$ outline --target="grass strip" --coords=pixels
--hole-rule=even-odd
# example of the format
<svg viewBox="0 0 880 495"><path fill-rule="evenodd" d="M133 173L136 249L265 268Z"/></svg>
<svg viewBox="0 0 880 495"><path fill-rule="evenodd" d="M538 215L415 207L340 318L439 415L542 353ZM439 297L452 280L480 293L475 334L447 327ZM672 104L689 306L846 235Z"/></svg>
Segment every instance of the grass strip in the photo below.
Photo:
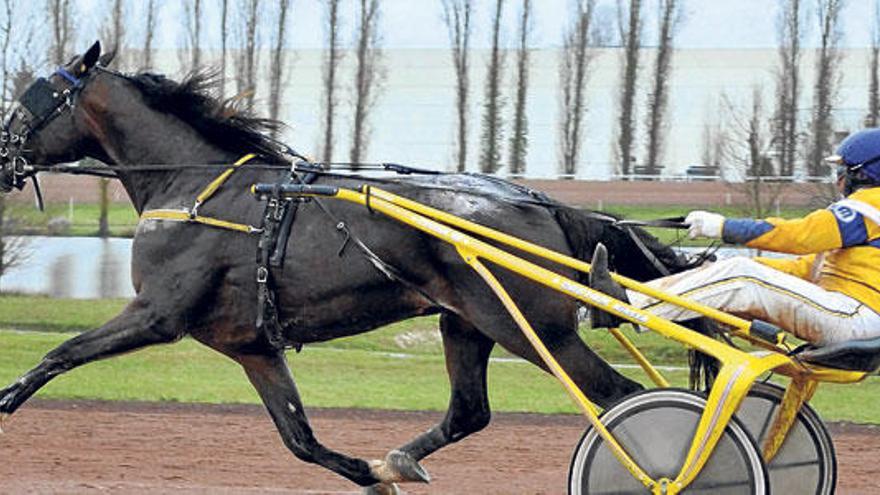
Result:
<svg viewBox="0 0 880 495"><path fill-rule="evenodd" d="M222 403L258 403L257 396L236 364L189 339L185 339L177 344L154 347L116 358L89 364L59 377L42 390L38 396L49 398ZM359 349L318 348L306 348L301 354L289 353L288 359L306 405L316 407L370 408L400 410L446 410L449 390L443 357L436 354L395 354ZM504 360L491 362L489 374L490 401L493 410L544 413L576 413L576 409L553 378L524 362ZM864 423L880 423L880 381L874 376L862 383L844 386L824 385L811 403L826 420L843 420ZM63 333L21 332L5 330L0 332L0 383L8 383L37 363L42 355L72 335ZM676 386L684 386L686 379L685 371L665 372ZM622 373L645 382L639 370L625 369Z"/></svg>

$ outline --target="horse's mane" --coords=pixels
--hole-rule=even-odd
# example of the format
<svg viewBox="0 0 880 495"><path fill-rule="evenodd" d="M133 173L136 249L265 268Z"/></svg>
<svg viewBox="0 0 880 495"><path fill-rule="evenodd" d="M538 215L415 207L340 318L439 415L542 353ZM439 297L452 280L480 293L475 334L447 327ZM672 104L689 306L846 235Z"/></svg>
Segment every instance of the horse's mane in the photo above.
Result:
<svg viewBox="0 0 880 495"><path fill-rule="evenodd" d="M162 75L146 72L130 75L126 77L141 92L147 105L156 110L176 116L190 125L212 143L228 151L240 153L258 153L265 159L283 161L278 145L268 134L284 126L280 121L256 117L249 111L236 105L235 99L221 100L217 93L221 76L215 71L209 69L190 73L180 82L174 81Z"/></svg>

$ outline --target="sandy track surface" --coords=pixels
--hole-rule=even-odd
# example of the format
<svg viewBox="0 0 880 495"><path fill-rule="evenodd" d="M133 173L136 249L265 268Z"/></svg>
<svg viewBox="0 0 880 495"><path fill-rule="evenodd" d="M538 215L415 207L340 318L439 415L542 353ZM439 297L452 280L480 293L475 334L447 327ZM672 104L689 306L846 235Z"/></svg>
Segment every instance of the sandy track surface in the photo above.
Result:
<svg viewBox="0 0 880 495"><path fill-rule="evenodd" d="M17 413L0 439L0 493L252 494L340 494L359 493L349 482L323 469L298 461L283 447L266 413L259 406L229 406L34 400ZM404 488L411 494L565 494L569 458L586 423L578 417L523 414L496 414L489 428L429 458L423 463L433 477L432 485L410 485ZM366 458L378 458L441 419L441 413L314 409L309 411L318 439L333 448ZM839 493L880 493L880 429L866 426L837 424L831 426L839 461Z"/></svg>

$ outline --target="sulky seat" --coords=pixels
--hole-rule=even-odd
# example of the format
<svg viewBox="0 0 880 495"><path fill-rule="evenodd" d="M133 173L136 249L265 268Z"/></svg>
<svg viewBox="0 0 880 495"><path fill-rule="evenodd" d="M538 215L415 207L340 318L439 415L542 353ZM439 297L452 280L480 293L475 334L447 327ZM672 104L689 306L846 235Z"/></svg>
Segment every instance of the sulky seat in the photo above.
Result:
<svg viewBox="0 0 880 495"><path fill-rule="evenodd" d="M799 354L800 358L809 363L825 367L853 371L873 372L880 368L880 338L847 341L807 350Z"/></svg>

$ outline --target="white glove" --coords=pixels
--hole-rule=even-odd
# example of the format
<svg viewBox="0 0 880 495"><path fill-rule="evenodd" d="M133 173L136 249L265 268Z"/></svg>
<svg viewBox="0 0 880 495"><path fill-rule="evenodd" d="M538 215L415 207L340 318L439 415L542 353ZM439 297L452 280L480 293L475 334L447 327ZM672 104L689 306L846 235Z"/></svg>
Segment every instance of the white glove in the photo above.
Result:
<svg viewBox="0 0 880 495"><path fill-rule="evenodd" d="M722 235L725 217L719 214L705 211L692 211L686 217L684 223L689 224L688 234L689 238L694 239L700 237L704 237L720 239Z"/></svg>

